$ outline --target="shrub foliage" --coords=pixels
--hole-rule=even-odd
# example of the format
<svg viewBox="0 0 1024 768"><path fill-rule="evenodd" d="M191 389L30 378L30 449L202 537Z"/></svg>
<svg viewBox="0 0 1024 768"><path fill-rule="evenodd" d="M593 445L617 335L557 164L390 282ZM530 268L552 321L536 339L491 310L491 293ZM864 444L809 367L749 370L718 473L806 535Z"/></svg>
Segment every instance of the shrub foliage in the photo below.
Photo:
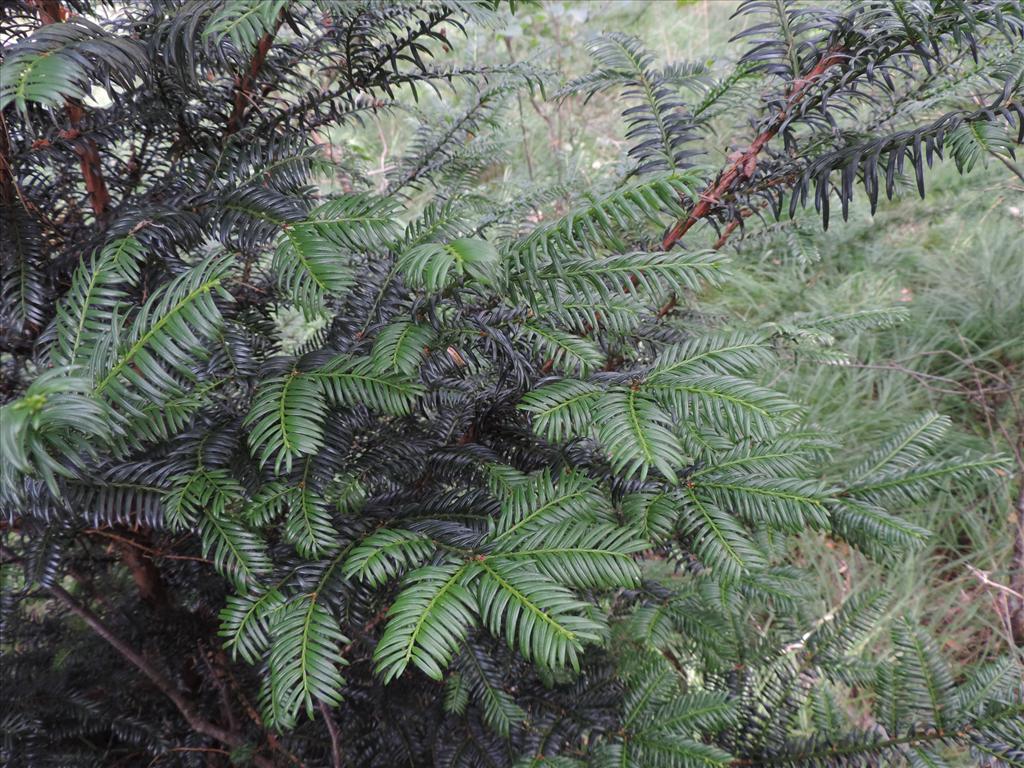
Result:
<svg viewBox="0 0 1024 768"><path fill-rule="evenodd" d="M882 187L890 195L946 152L967 170L991 147L1010 147L1024 129L1020 6L1003 0L807 4L748 0L739 7L748 52L725 76L702 65L659 65L637 40L615 32L593 38L594 72L559 87L557 99L611 93L625 104L628 172L596 190L488 184L486 172L514 140L501 116L517 90L549 88L550 75L523 64L486 68L450 64L457 30L498 22L509 9L481 2L403 3L251 0L109 4L41 0L8 8L3 84L3 480L4 761L11 765L690 766L943 765L955 752L987 765L1024 765L1020 670L1001 660L956 679L924 628L887 613L884 594L861 590L840 606L818 606L789 553L794 535L817 531L880 559L894 558L927 538L900 510L953 482L997 472L1001 458L942 454L943 418L929 414L878 446L846 476L829 466L835 440L765 381L764 371L795 350L811 355L845 324L857 328L894 319L861 314L798 328L711 329L696 312L698 291L730 279L719 247L751 214L785 216L804 204L846 210L859 183L874 207ZM355 156L328 160L318 143L326 129L358 130L381 113L419 115L431 99L445 106L440 119L424 120L387 174L368 173ZM725 124L749 138L715 170ZM944 86L968 79L978 99L957 103ZM309 323L304 339L284 332L292 314Z"/></svg>

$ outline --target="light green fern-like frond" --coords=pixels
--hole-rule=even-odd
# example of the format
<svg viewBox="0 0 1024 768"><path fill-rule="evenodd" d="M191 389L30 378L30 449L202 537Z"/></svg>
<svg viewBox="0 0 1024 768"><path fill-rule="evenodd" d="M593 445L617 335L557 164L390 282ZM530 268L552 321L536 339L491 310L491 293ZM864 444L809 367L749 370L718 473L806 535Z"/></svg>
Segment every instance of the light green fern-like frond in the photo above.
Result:
<svg viewBox="0 0 1024 768"><path fill-rule="evenodd" d="M894 502L916 502L921 500L930 492L948 482L961 482L996 475L998 471L1006 471L1009 465L1007 457L1000 455L976 455L924 463L905 470L898 470L881 473L849 486L846 492L852 497L877 503Z"/></svg>
<svg viewBox="0 0 1024 768"><path fill-rule="evenodd" d="M660 377L657 368L641 389L668 404L678 416L699 426L706 426L733 435L769 437L775 434L783 427L793 423L800 409L782 394L741 378L727 375L701 372L675 372Z"/></svg>
<svg viewBox="0 0 1024 768"><path fill-rule="evenodd" d="M594 408L603 391L598 385L573 379L565 379L538 387L524 396L519 405L520 409L530 414L533 427L535 432L554 442L561 442L573 436L586 434L588 428L593 420Z"/></svg>
<svg viewBox="0 0 1024 768"><path fill-rule="evenodd" d="M480 562L481 573L475 581L477 608L483 622L495 636L502 636L526 658L547 666L563 666L567 664L578 670L583 644L598 642L604 633L604 627L582 613L586 605L578 600L566 589L553 584L529 565L488 559Z"/></svg>
<svg viewBox="0 0 1024 768"><path fill-rule="evenodd" d="M274 29L278 16L288 5L285 0L243 0L218 7L206 22L201 35L212 47L228 39L237 50L250 50L256 47L261 37Z"/></svg>
<svg viewBox="0 0 1024 768"><path fill-rule="evenodd" d="M554 582L581 588L612 588L639 584L641 574L634 555L648 547L648 543L635 537L631 531L613 525L569 522L549 526L514 542L514 550L507 544L490 556L490 560L518 562L527 561Z"/></svg>
<svg viewBox="0 0 1024 768"><path fill-rule="evenodd" d="M397 240L398 229L395 217L395 202L388 198L379 198L363 194L348 194L330 201L314 209L302 221L290 221L284 224L271 267L280 288L310 317L322 312L326 297L343 295L354 285L356 278L351 261L354 254L384 250Z"/></svg>
<svg viewBox="0 0 1024 768"><path fill-rule="evenodd" d="M409 414L424 388L406 375L378 371L372 358L354 358L346 356L339 356L320 369L308 374L323 383L328 401L336 405L348 407L364 405L381 413L398 416Z"/></svg>
<svg viewBox="0 0 1024 768"><path fill-rule="evenodd" d="M269 588L262 592L255 590L228 597L225 606L219 613L220 627L218 634L224 641L225 647L235 656L240 656L249 663L255 663L270 646L271 638L269 626L275 612L285 604L286 600L283 594L276 588Z"/></svg>
<svg viewBox="0 0 1024 768"><path fill-rule="evenodd" d="M654 399L634 389L614 388L603 394L596 407L598 439L608 453L612 465L616 471L627 476L638 475L642 481L654 467L671 483L677 482L677 473L685 464L685 457L679 440L673 431L671 416Z"/></svg>
<svg viewBox="0 0 1024 768"><path fill-rule="evenodd" d="M269 656L270 686L273 705L273 720L279 728L292 727L303 708L309 717L313 716L314 702L319 701L335 706L341 702L341 689L345 681L339 669L347 663L340 653L340 647L349 641L341 632L335 618L315 593L294 598L290 603L276 609L270 621L270 627L274 637Z"/></svg>
<svg viewBox="0 0 1024 768"><path fill-rule="evenodd" d="M594 198L555 221L541 226L519 241L513 249L517 273L521 270L526 279L533 281L540 270L549 264L567 256L572 257L580 252L588 253L596 246L619 252L627 250L622 233L644 225L660 227L664 216L680 217L685 214L679 199L694 199L701 181L698 175L684 172L649 177L642 182L615 191L601 198Z"/></svg>
<svg viewBox="0 0 1024 768"><path fill-rule="evenodd" d="M246 418L246 425L250 428L249 443L262 465L274 460L275 472L290 471L293 459L312 454L324 444L323 420L326 412L326 398L321 380L296 371L290 374L263 382L258 390L251 409Z"/></svg>
<svg viewBox="0 0 1024 768"><path fill-rule="evenodd" d="M540 299L557 310L564 310L563 297L605 304L627 295L634 301L657 301L674 292L681 292L719 283L724 276L725 258L715 252L686 254L670 253L626 253L597 258L572 256L559 256L550 263L533 271L528 271L516 281L528 298L539 305Z"/></svg>
<svg viewBox="0 0 1024 768"><path fill-rule="evenodd" d="M494 284L500 257L493 245L482 239L460 238L445 244L439 243L424 243L408 249L399 256L398 265L407 282L412 286L435 292L442 290L463 277L469 277L485 285Z"/></svg>
<svg viewBox="0 0 1024 768"><path fill-rule="evenodd" d="M476 616L477 606L468 585L479 569L476 565L447 564L435 566L426 566L410 573L403 582L403 588L388 613L388 623L374 653L377 669L386 681L397 677L411 663L435 680L442 679L444 670L465 638L465 634Z"/></svg>
<svg viewBox="0 0 1024 768"><path fill-rule="evenodd" d="M246 525L237 515L242 503L244 493L242 487L226 470L198 468L191 473L178 476L174 486L166 495L164 506L167 520L171 527L178 530L192 528L198 532L202 546L203 557L211 557L215 568L232 581L238 589L245 590L257 583L262 576L270 571L271 565L264 540Z"/></svg>
<svg viewBox="0 0 1024 768"><path fill-rule="evenodd" d="M535 350L550 361L550 366L556 370L567 370L585 376L603 363L604 357L599 347L592 341L584 337L573 334L536 322L523 325L523 330L530 339Z"/></svg>
<svg viewBox="0 0 1024 768"><path fill-rule="evenodd" d="M460 674L450 676L449 680L458 680L462 682L465 689L467 699L471 697L482 706L484 719L491 728L502 737L508 737L513 726L522 722L527 718L527 714L515 701L514 697L501 686L500 679L491 679L495 672L483 663L480 657L481 652L470 644L457 658L457 664Z"/></svg>
<svg viewBox="0 0 1024 768"><path fill-rule="evenodd" d="M681 527L692 542L694 551L700 559L714 569L718 578L726 582L738 580L743 574L751 570L763 568L766 564L766 559L749 534L735 517L716 505L701 498L689 488L682 506Z"/></svg>
<svg viewBox="0 0 1024 768"><path fill-rule="evenodd" d="M200 519L197 528L202 544L203 555L212 559L216 569L233 582L238 589L244 590L259 582L271 569L271 562L266 550L266 544L262 537L247 527L239 520L233 516L206 510Z"/></svg>
<svg viewBox="0 0 1024 768"><path fill-rule="evenodd" d="M435 330L429 325L401 321L390 324L378 333L371 355L374 367L379 372L394 372L409 375L417 371L426 353L436 336Z"/></svg>
<svg viewBox="0 0 1024 768"><path fill-rule="evenodd" d="M323 237L311 226L300 224L286 229L276 250L271 268L277 279L279 287L310 317L322 310L325 296L344 294L355 283L355 276L344 252L334 243Z"/></svg>
<svg viewBox="0 0 1024 768"><path fill-rule="evenodd" d="M317 558L327 555L338 546L339 533L334 526L328 501L323 493L310 482L308 476L308 469L311 462L307 459L307 474L296 488L291 489L285 500L289 510L285 523L285 535L295 546L299 553L306 557Z"/></svg>
<svg viewBox="0 0 1024 768"><path fill-rule="evenodd" d="M502 500L501 511L494 528L494 540L499 543L536 532L544 527L571 519L579 521L597 521L609 517L610 505L595 482L578 473L564 472L557 476L545 471L532 476L527 482L518 485Z"/></svg>
<svg viewBox="0 0 1024 768"><path fill-rule="evenodd" d="M78 16L58 24L48 24L36 29L34 33L6 49L0 85L0 109L13 103L20 112L27 115L30 104L38 104L53 109L62 108L66 99L82 99L88 96L92 83L109 77L123 85L130 85L136 75L144 74L146 59L143 47L135 40L115 36L88 19Z"/></svg>
<svg viewBox="0 0 1024 768"><path fill-rule="evenodd" d="M436 545L429 537L412 531L397 529L382 529L369 536L350 552L344 563L343 570L347 576L361 578L372 586L378 586L395 577L403 571L420 566L436 550Z"/></svg>
<svg viewBox="0 0 1024 768"><path fill-rule="evenodd" d="M133 237L127 237L108 244L88 261L83 261L75 271L69 291L57 309L54 344L50 354L52 360L63 365L80 365L88 362L83 353L97 347L114 322L115 315L126 313L128 305L127 289L137 278L138 262L145 256L142 247Z"/></svg>
<svg viewBox="0 0 1024 768"><path fill-rule="evenodd" d="M747 332L725 333L715 333L696 336L683 342L669 346L660 352L648 381L654 383L660 380L669 380L675 374L699 371L708 371L723 374L739 376L747 375L771 364L773 360L772 352L765 338L761 334Z"/></svg>
<svg viewBox="0 0 1024 768"><path fill-rule="evenodd" d="M206 342L219 334L223 321L215 299L230 301L231 297L222 287L222 283L232 269L232 261L226 258L212 258L198 264L153 294L129 321L119 338L116 327L103 343L81 353L89 356L89 367L95 379L95 391L120 412L136 415L148 403L162 404L171 398L184 394L186 384L196 382L195 364L209 356Z"/></svg>
<svg viewBox="0 0 1024 768"><path fill-rule="evenodd" d="M876 448L862 463L849 474L850 481L857 482L871 476L880 471L901 468L910 468L927 459L951 424L949 418L935 413L929 413L923 415Z"/></svg>
<svg viewBox="0 0 1024 768"><path fill-rule="evenodd" d="M86 378L74 375L75 369L60 367L44 372L28 387L22 397L0 407L0 445L4 458L2 465L2 494L15 500L20 494L20 483L16 472L41 477L56 497L61 494L58 477L73 478L85 467L85 460L112 437L110 414L102 403L91 397L92 383Z"/></svg>

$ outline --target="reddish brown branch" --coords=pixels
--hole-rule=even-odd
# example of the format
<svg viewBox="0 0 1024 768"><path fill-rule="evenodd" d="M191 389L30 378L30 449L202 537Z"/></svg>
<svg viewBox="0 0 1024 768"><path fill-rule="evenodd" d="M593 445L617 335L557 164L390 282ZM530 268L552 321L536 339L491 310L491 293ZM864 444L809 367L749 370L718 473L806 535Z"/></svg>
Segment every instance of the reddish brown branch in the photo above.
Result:
<svg viewBox="0 0 1024 768"><path fill-rule="evenodd" d="M248 106L253 103L252 92L257 77L263 65L274 40L277 31L283 21L283 15L279 15L274 30L265 33L258 42L248 68L244 74L235 78L235 86L233 108L228 120L225 136L229 136L239 131L244 124Z"/></svg>
<svg viewBox="0 0 1024 768"><path fill-rule="evenodd" d="M147 546L136 541L102 529L88 529L83 532L87 534L104 537L134 548L141 551L151 558L156 558L172 560L182 560L199 562L207 564L213 564L212 560L200 556L174 554Z"/></svg>
<svg viewBox="0 0 1024 768"><path fill-rule="evenodd" d="M701 195L699 201L687 218L679 221L664 237L661 249L668 251L699 221L708 216L725 196L732 191L739 182L752 176L756 170L758 157L768 143L774 138L785 123L794 107L805 97L811 84L833 66L842 62L844 55L840 49L831 49L823 54L816 65L804 76L794 81L788 95L785 106L754 140L746 150L730 156L731 163L719 175L716 181L709 185Z"/></svg>
<svg viewBox="0 0 1024 768"><path fill-rule="evenodd" d="M20 200L21 196L14 178L13 168L11 164L11 148L6 123L0 114L0 204L4 207L13 207L16 198Z"/></svg>
<svg viewBox="0 0 1024 768"><path fill-rule="evenodd" d="M1024 463L1020 463L1019 468L1021 475L1018 479L1020 487L1016 500L1014 517L1015 525L1015 534L1013 551L1010 570L1010 586L1014 593L1010 602L1010 621L1013 640L1018 647L1024 647L1024 597L1020 597L1024 592Z"/></svg>
<svg viewBox="0 0 1024 768"><path fill-rule="evenodd" d="M331 764L332 768L341 768L342 764L342 757L340 739L340 733L329 706L324 701L319 701L318 706L327 728L331 744Z"/></svg>
<svg viewBox="0 0 1024 768"><path fill-rule="evenodd" d="M74 145L75 154L79 157L80 166L90 204L98 222L104 223L109 216L110 196L104 177L97 144L90 137L80 137L79 126L85 110L72 100L67 100L65 106L72 127L68 134L71 138L79 138Z"/></svg>
<svg viewBox="0 0 1024 768"><path fill-rule="evenodd" d="M82 136L79 129L85 110L76 100L65 99L65 110L68 116L70 125L69 130L61 132L61 137L67 140L74 140L74 152L78 156L89 202L98 223L105 224L110 212L110 196L104 177L98 147L92 138ZM38 11L41 23L45 25L65 22L68 17L68 12L58 0L37 0L34 4Z"/></svg>
<svg viewBox="0 0 1024 768"><path fill-rule="evenodd" d="M67 9L63 7L59 0L35 0L30 4L35 6L44 25L63 22L67 20L68 14Z"/></svg>

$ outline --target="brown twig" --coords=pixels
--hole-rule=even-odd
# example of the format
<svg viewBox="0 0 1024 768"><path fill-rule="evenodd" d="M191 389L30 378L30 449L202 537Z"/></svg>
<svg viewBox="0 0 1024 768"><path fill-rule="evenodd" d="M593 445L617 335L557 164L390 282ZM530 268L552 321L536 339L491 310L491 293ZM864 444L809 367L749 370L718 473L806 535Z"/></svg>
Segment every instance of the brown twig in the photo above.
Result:
<svg viewBox="0 0 1024 768"><path fill-rule="evenodd" d="M722 199L733 190L737 183L752 176L756 170L758 157L765 147L777 134L785 124L793 108L803 100L812 84L830 68L842 62L845 57L842 49L833 48L824 52L816 64L802 77L793 82L785 105L766 128L758 135L746 150L731 156L732 161L703 192L699 201L687 218L679 221L665 236L662 243L662 250L668 251L699 221L708 216Z"/></svg>
<svg viewBox="0 0 1024 768"><path fill-rule="evenodd" d="M218 741L231 748L238 748L247 745L247 740L239 734L225 729L203 718L194 706L166 676L141 655L115 635L102 621L99 617L86 607L80 604L63 588L57 585L48 588L49 592L69 610L83 620L90 629L104 640L126 660L140 671L172 702L193 731ZM259 755L253 755L252 762L259 768L274 768L273 762Z"/></svg>
<svg viewBox="0 0 1024 768"><path fill-rule="evenodd" d="M1018 599L1024 599L1024 594L1012 588L991 579L990 574L968 563L966 567L983 585L990 587Z"/></svg>
<svg viewBox="0 0 1024 768"><path fill-rule="evenodd" d="M331 761L332 768L341 768L342 764L340 738L340 733L333 717L333 714L327 704L322 701L318 701L318 706L325 723L331 742Z"/></svg>
<svg viewBox="0 0 1024 768"><path fill-rule="evenodd" d="M70 125L69 129L61 132L61 138L73 142L73 151L79 157L81 171L92 210L99 224L105 224L110 214L110 197L103 173L98 147L91 137L81 135L79 127L86 111L78 101L65 98L65 109ZM37 0L33 3L37 9L42 25L62 23L68 18L68 11L59 0Z"/></svg>
<svg viewBox="0 0 1024 768"><path fill-rule="evenodd" d="M252 90L258 75L266 59L277 32L284 20L283 12L278 16L274 29L265 33L258 42L248 68L244 74L235 78L235 85L233 107L227 123L225 137L230 136L239 131L244 124L248 106L254 103L252 96Z"/></svg>
<svg viewBox="0 0 1024 768"><path fill-rule="evenodd" d="M107 531L100 529L86 529L84 533L91 535L104 537L139 550L151 557L164 559L175 560L193 561L212 565L213 561L199 556L179 555L172 554L153 548L147 546L129 538Z"/></svg>

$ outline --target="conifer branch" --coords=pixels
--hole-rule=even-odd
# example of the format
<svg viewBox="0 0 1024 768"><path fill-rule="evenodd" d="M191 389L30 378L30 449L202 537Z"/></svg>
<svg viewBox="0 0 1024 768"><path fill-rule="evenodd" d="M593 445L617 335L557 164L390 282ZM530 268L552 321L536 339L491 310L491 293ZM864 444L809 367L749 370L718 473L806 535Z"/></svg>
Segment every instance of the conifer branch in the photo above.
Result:
<svg viewBox="0 0 1024 768"><path fill-rule="evenodd" d="M247 110L253 103L253 90L255 83L273 43L278 30L284 21L286 12L283 8L278 16L273 29L269 30L262 35L257 43L247 68L243 74L235 77L235 85L231 112L228 119L225 134L226 138L238 132L245 123Z"/></svg>
<svg viewBox="0 0 1024 768"><path fill-rule="evenodd" d="M115 635L95 613L80 604L64 589L56 584L47 589L65 607L84 621L89 628L105 641L127 661L139 670L170 700L189 725L195 732L216 740L234 749L243 747L248 743L241 735L227 730L207 720L200 715L192 702L187 699L169 679L146 659ZM273 762L262 756L254 755L252 759L255 765L261 768L274 768Z"/></svg>
<svg viewBox="0 0 1024 768"><path fill-rule="evenodd" d="M842 48L832 47L821 52L815 65L808 70L806 74L793 82L789 89L785 105L746 149L731 156L730 163L701 194L699 200L687 217L677 222L662 239L662 250L668 251L699 221L708 216L725 196L732 192L739 183L753 176L759 155L786 123L792 112L806 96L811 86L815 83L833 67L842 65L847 58Z"/></svg>

